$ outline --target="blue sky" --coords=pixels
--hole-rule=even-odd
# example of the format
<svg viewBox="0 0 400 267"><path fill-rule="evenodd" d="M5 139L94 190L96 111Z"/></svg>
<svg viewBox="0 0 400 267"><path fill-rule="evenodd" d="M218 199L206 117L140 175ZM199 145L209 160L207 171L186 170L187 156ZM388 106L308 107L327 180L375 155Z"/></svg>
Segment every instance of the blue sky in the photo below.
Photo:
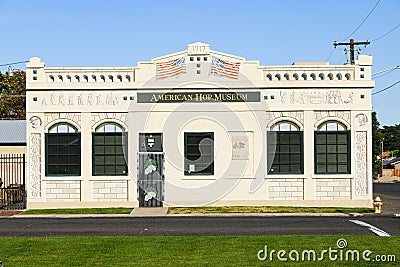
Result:
<svg viewBox="0 0 400 267"><path fill-rule="evenodd" d="M0 43L0 64L28 60L33 56L41 57L47 66L136 66L138 61L147 61L152 58L186 49L187 44L199 41L209 43L212 49L241 56L251 60L259 60L261 65L289 65L296 61L328 61L332 64L345 64L346 57L343 51L344 47L333 48L333 41L348 41L347 37L355 30L379 0L344 0L326 1L316 0L292 1L252 0L247 1L231 0L212 1L208 0L187 1L169 0L130 1L116 0L111 1L91 0L48 1L0 0L0 26L2 39ZM400 24L400 0L381 0L369 17L351 37L357 41L374 40ZM372 42L367 48L362 47L362 53L374 56L373 72L400 65L400 27L385 37ZM377 111L379 120L382 125L391 125L400 123L400 83L390 89L373 97L373 110ZM375 91L386 88L400 79L400 70L396 70L377 79ZM15 68L24 68L24 65L16 65ZM1 72L5 72L5 67L0 67Z"/></svg>

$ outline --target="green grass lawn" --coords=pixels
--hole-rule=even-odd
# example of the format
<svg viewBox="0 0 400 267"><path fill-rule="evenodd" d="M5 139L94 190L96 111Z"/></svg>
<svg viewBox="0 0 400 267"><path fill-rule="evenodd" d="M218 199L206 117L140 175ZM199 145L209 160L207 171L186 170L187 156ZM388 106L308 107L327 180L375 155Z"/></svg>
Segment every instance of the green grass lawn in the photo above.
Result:
<svg viewBox="0 0 400 267"><path fill-rule="evenodd" d="M295 207L273 206L223 206L219 207L177 207L169 208L168 214L184 214L207 213L356 213L370 213L375 210L372 208L352 208L330 207Z"/></svg>
<svg viewBox="0 0 400 267"><path fill-rule="evenodd" d="M119 207L121 208L83 208L61 209L46 209L30 210L26 210L20 214L29 215L52 214L130 214L133 209L134 208L123 208Z"/></svg>
<svg viewBox="0 0 400 267"><path fill-rule="evenodd" d="M287 266L288 262L282 262L277 259L276 252L273 260L259 261L256 253L267 245L269 250L286 250L288 254L292 249L301 252L305 250L315 250L318 258L322 250L331 248L338 249L336 242L340 238L345 238L347 242L347 247L343 249L344 253L348 250L357 250L361 253L365 250L372 250L371 261L377 255L395 255L398 262L400 258L399 245L400 237L384 237L370 236L366 237L352 236L295 236L229 237L150 237L142 236L138 237L71 237L49 238L0 238L0 259L5 267L20 266L152 266ZM330 261L326 253L324 261L306 261L307 266L364 266L371 263L375 266L395 266L395 263L383 263L360 261L347 262L338 260ZM289 261L290 264L296 265L296 262ZM297 262L297 265L304 264L304 262Z"/></svg>
<svg viewBox="0 0 400 267"><path fill-rule="evenodd" d="M290 207L268 206L223 206L221 207L172 207L168 209L168 214L189 214L212 213L293 213L297 212L302 213L350 213L354 212L363 213L373 213L373 208L351 208L329 207ZM133 208L75 208L73 209L51 209L29 210L23 212L20 214L29 215L52 214L130 214Z"/></svg>

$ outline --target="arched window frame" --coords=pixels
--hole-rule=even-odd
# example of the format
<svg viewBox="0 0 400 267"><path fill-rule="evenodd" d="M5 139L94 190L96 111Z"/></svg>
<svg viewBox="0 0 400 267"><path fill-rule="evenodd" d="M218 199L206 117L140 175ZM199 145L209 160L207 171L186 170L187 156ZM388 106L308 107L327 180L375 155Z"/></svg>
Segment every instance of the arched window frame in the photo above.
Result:
<svg viewBox="0 0 400 267"><path fill-rule="evenodd" d="M70 124L65 122L60 122L62 123L57 123L53 125L49 128L48 133L76 133L78 132L77 128Z"/></svg>
<svg viewBox="0 0 400 267"><path fill-rule="evenodd" d="M45 136L45 176L81 176L81 136L76 127L68 123L61 122L51 126Z"/></svg>
<svg viewBox="0 0 400 267"><path fill-rule="evenodd" d="M299 174L304 174L303 132L300 126L291 121L283 120L272 125L267 133L267 147L268 175Z"/></svg>
<svg viewBox="0 0 400 267"><path fill-rule="evenodd" d="M316 174L351 174L351 138L350 140L351 133L347 126L339 121L329 120L320 124L315 132L314 142L315 146L314 150L315 170Z"/></svg>
<svg viewBox="0 0 400 267"><path fill-rule="evenodd" d="M124 176L128 175L127 156L127 133L122 125L114 122L104 122L96 127L95 131L92 134L92 174L95 176Z"/></svg>

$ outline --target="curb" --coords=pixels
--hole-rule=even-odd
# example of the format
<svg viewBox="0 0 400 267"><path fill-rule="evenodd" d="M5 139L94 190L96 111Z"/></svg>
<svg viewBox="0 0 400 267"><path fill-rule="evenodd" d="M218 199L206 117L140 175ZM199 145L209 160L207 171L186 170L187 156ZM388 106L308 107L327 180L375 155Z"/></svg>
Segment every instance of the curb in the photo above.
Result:
<svg viewBox="0 0 400 267"><path fill-rule="evenodd" d="M168 217L352 217L375 216L391 216L400 217L400 214L384 213L379 214L371 213L193 213L189 214L139 214L135 215L131 214L49 214L27 215L19 214L8 216L4 216L0 217L0 218L68 218L152 218L159 217L157 218Z"/></svg>
<svg viewBox="0 0 400 267"><path fill-rule="evenodd" d="M141 215L123 214L52 214L30 215L26 215L20 214L7 217L5 218L71 218L127 218L160 217L305 217L353 217L364 216L364 214L337 213L193 213L191 214L145 214Z"/></svg>

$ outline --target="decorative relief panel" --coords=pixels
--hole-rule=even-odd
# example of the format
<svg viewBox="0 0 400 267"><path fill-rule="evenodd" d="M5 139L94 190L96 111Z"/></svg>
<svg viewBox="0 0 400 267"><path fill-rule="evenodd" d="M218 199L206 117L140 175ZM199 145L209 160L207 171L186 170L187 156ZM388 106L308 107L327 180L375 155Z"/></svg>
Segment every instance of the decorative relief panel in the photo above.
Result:
<svg viewBox="0 0 400 267"><path fill-rule="evenodd" d="M118 98L115 93L111 92L107 93L92 93L94 92L86 93L75 94L69 93L57 93L53 92L48 96L46 96L42 99L41 104L43 106L114 106L118 105Z"/></svg>
<svg viewBox="0 0 400 267"><path fill-rule="evenodd" d="M92 128L93 128L95 124L102 120L109 119L113 119L121 121L121 123L126 124L126 119L127 113L93 113L91 114Z"/></svg>
<svg viewBox="0 0 400 267"><path fill-rule="evenodd" d="M32 133L29 138L30 146L29 145L30 169L29 173L30 187L30 193L32 198L40 198L41 196L41 135L37 133Z"/></svg>
<svg viewBox="0 0 400 267"><path fill-rule="evenodd" d="M78 125L82 124L81 123L81 114L79 113L45 113L44 116L44 124L46 128L48 124L56 120L63 119L68 119L74 122Z"/></svg>
<svg viewBox="0 0 400 267"><path fill-rule="evenodd" d="M354 91L347 94L343 94L339 91L329 91L325 92L313 91L305 91L293 90L289 94L288 91L281 91L280 93L281 103L284 104L288 103L293 104L326 104L330 105L347 104L352 104L354 100Z"/></svg>
<svg viewBox="0 0 400 267"><path fill-rule="evenodd" d="M367 124L368 123L368 119L366 115L361 113L357 115L356 114L355 121L358 127L361 127Z"/></svg>
<svg viewBox="0 0 400 267"><path fill-rule="evenodd" d="M347 122L350 126L351 124L351 112L349 111L315 111L314 114L314 120L317 121L318 121L325 118L332 117L340 118Z"/></svg>
<svg viewBox="0 0 400 267"><path fill-rule="evenodd" d="M37 130L41 127L42 123L41 119L40 118L36 116L32 116L29 120L28 123L31 129L36 130Z"/></svg>
<svg viewBox="0 0 400 267"><path fill-rule="evenodd" d="M355 194L358 195L364 195L368 194L367 167L367 153L366 149L367 145L367 132L356 132L355 136L356 148L356 153L355 155L356 159L355 182Z"/></svg>
<svg viewBox="0 0 400 267"><path fill-rule="evenodd" d="M274 120L275 119L283 117L289 117L295 119L299 121L304 125L304 113L301 111L283 111L281 112L267 112L267 120L270 121Z"/></svg>

